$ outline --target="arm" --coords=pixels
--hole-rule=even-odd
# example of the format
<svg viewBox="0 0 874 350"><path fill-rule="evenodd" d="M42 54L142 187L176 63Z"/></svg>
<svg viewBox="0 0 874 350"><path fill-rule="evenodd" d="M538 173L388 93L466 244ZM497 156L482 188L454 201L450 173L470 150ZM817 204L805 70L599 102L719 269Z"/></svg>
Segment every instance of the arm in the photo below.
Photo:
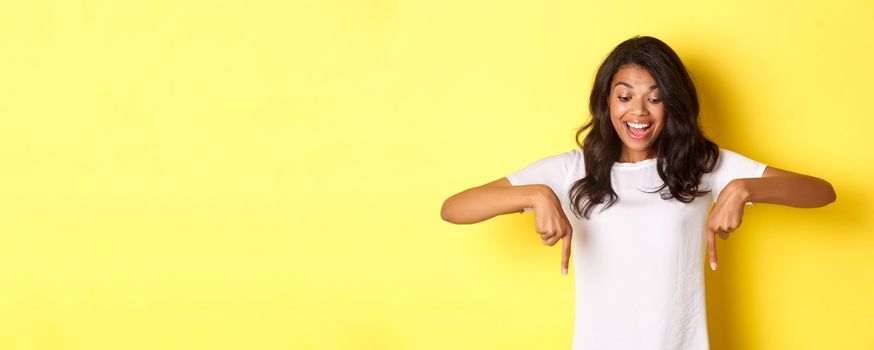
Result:
<svg viewBox="0 0 874 350"><path fill-rule="evenodd" d="M551 189L544 184L513 186L505 176L492 182L465 190L450 197L444 201L441 210L441 218L445 221L457 224L470 224L483 221L495 216L517 212L521 214L524 208L531 207L548 191L552 193Z"/></svg>
<svg viewBox="0 0 874 350"><path fill-rule="evenodd" d="M832 185L825 180L768 166L760 178L741 178L733 180L727 187L733 187L732 192L736 192L742 202L769 203L804 208L822 207L836 200L836 195Z"/></svg>
<svg viewBox="0 0 874 350"><path fill-rule="evenodd" d="M715 234L719 234L722 239L727 239L729 234L735 230L741 223L745 202L769 203L804 208L811 208L824 206L836 200L836 195L830 183L821 179L768 166L760 178L738 178L731 181L722 192L708 217L706 227L708 235L708 250L711 268L716 271L717 259L715 243Z"/></svg>
<svg viewBox="0 0 874 350"><path fill-rule="evenodd" d="M513 186L508 179L505 177L483 185L468 189L452 196L445 200L441 210L441 218L446 221L457 224L470 224L480 222L498 215L507 214L515 212L522 213L524 208L533 208L535 213L535 225L538 232L545 245L554 245L558 240L562 239L562 274L567 276L571 250L571 244L573 229L569 221L562 210L560 202L550 187L542 184L521 185Z"/></svg>

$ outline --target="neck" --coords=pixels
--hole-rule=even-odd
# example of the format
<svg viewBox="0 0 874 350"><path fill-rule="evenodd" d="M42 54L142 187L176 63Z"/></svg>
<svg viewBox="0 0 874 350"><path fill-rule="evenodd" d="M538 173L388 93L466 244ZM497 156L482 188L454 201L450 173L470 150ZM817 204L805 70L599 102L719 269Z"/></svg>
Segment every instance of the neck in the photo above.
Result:
<svg viewBox="0 0 874 350"><path fill-rule="evenodd" d="M639 151L634 151L623 149L623 150L619 158L618 162L623 163L634 163L642 161L648 159L655 158L656 156L655 152Z"/></svg>

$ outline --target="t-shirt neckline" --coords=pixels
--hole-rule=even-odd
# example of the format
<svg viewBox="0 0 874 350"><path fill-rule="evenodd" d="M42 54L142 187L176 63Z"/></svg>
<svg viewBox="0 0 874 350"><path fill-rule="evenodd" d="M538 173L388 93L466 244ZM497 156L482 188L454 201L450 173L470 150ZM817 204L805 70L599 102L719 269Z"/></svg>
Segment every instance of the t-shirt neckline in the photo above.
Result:
<svg viewBox="0 0 874 350"><path fill-rule="evenodd" d="M626 163L614 162L613 168L631 169L643 167L651 165L656 164L658 158L650 158L642 160L637 162L631 163Z"/></svg>

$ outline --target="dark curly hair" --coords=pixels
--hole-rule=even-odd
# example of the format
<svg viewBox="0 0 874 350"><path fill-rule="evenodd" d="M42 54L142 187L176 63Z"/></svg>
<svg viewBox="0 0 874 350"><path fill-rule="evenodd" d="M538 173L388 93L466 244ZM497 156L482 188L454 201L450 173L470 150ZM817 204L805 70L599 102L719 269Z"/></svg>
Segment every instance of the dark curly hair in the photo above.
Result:
<svg viewBox="0 0 874 350"><path fill-rule="evenodd" d="M696 197L706 195L709 191L699 191L698 187L701 176L713 170L719 155L719 147L702 133L699 122L699 104L694 84L677 54L666 44L657 38L646 36L634 36L615 47L598 69L590 96L589 109L592 118L576 131L576 142L583 151L585 163L585 177L575 182L569 189L571 208L577 217L584 216L588 219L594 206L602 203L609 197L602 211L611 206L619 199L611 184L611 169L621 155L622 142L612 125L608 101L610 94L610 82L621 67L631 65L646 69L656 81L665 109L665 127L651 146L656 148L658 176L665 182L652 193L659 192L662 199L668 200L674 198L685 203L693 201ZM580 135L588 129L592 129L580 143Z"/></svg>

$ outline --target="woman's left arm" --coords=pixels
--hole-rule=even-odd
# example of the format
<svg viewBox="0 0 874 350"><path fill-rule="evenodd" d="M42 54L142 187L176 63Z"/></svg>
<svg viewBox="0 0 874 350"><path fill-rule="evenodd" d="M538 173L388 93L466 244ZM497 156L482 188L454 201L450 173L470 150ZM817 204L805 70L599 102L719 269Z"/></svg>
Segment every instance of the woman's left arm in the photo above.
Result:
<svg viewBox="0 0 874 350"><path fill-rule="evenodd" d="M779 204L793 207L806 208L822 207L836 200L836 194L831 184L822 179L768 166L761 177L755 178L741 178L733 180L728 186L734 187L744 202L765 203Z"/></svg>
<svg viewBox="0 0 874 350"><path fill-rule="evenodd" d="M770 203L803 208L821 207L836 201L836 194L831 184L824 180L814 177L767 166L761 178L737 178L728 183L720 194L706 221L708 253L712 270L716 270L717 260L715 238L717 233L723 240L741 224L744 208L744 203L750 202L759 203Z"/></svg>

